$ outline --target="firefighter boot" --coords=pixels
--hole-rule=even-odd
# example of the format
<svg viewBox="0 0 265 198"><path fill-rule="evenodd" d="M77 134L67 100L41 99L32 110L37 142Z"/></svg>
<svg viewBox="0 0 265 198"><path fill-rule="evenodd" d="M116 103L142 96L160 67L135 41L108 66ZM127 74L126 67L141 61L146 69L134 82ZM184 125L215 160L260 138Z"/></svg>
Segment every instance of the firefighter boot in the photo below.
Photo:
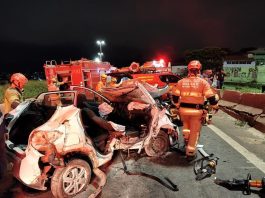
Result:
<svg viewBox="0 0 265 198"><path fill-rule="evenodd" d="M183 129L183 138L185 146L189 145L188 144L190 134L190 130L188 129Z"/></svg>

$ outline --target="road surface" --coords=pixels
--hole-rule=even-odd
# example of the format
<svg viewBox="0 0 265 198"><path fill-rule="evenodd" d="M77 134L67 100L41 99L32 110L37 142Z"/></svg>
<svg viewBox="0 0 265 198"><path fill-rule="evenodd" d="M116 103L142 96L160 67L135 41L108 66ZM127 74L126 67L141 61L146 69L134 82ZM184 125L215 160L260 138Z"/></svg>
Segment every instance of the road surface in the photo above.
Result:
<svg viewBox="0 0 265 198"><path fill-rule="evenodd" d="M169 178L172 182L178 185L179 191L175 192L168 189L152 179L141 176L127 176L121 168L123 168L120 157L116 154L115 158L111 164L106 170L108 176L107 183L99 197L104 198L131 198L146 197L173 198L177 197L188 198L193 197L200 198L229 197L233 198L238 197L265 197L265 192L258 189L253 189L252 194L248 196L243 195L241 191L231 191L214 183L214 177L225 179L240 178L246 178L247 173L251 173L253 178L262 178L265 174L265 135L258 131L234 119L221 111L220 111L213 117L213 125L203 126L199 144L204 144L204 149L209 153L213 153L215 156L220 158L217 167L217 173L211 177L200 181L196 181L192 165L187 163L185 158L180 153L170 152L161 158L154 158L143 156L139 158L135 158L134 152L126 159L126 163L130 171L139 171L156 176L164 180L165 177ZM0 185L0 197L17 197L22 198L33 197L37 198L52 197L51 191L41 192L32 190L25 187L15 180L10 177L4 183ZM87 197L86 192L77 197Z"/></svg>

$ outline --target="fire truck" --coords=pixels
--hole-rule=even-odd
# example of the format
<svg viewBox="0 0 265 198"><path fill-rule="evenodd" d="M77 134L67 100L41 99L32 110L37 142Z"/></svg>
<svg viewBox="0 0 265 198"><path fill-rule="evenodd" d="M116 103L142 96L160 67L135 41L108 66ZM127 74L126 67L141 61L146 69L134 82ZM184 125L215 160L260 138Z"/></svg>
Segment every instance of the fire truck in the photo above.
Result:
<svg viewBox="0 0 265 198"><path fill-rule="evenodd" d="M64 61L60 63L62 64L57 64L57 62L53 60L45 62L44 67L46 79L48 85L52 83L53 79L55 78L60 82L67 82L59 88L63 90L68 88L66 87L72 85L83 86L88 87L94 89L96 88L97 84L100 80L100 75L103 73L109 73L112 69L116 69L108 62L97 62L83 58L79 60L69 61Z"/></svg>

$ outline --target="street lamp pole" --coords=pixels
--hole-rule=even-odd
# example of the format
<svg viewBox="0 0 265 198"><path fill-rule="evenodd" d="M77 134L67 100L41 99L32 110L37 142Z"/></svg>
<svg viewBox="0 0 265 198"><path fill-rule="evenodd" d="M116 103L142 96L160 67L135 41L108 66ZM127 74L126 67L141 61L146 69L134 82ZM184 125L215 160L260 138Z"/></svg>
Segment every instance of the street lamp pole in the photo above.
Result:
<svg viewBox="0 0 265 198"><path fill-rule="evenodd" d="M100 52L98 54L100 58L100 61L102 61L103 52L102 51L102 45L105 45L105 41L103 40L97 40L96 44L97 43L98 46L99 44Z"/></svg>

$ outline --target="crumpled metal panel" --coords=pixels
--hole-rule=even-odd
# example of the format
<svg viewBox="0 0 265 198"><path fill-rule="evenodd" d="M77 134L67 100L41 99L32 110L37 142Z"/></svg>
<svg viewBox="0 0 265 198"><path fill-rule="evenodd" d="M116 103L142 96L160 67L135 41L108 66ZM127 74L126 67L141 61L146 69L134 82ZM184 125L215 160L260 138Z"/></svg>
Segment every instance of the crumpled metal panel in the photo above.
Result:
<svg viewBox="0 0 265 198"><path fill-rule="evenodd" d="M82 136L81 140L82 139L85 139L85 135L79 132L84 130L83 129L81 125L81 121L79 119L79 112L80 110L72 105L71 106L63 107L58 107L58 108L51 118L44 124L37 128L31 133L31 137L34 137L35 133L40 132L38 131L43 131L47 133L47 136L53 132L56 131L61 134L60 137L54 139L56 140L46 139L42 139L49 141L49 143L56 145L56 148L59 153L64 151L65 147L68 147L72 145L77 145L81 143L80 140L80 136ZM42 143L45 144L45 142Z"/></svg>
<svg viewBox="0 0 265 198"><path fill-rule="evenodd" d="M170 89L171 88L167 85L163 88L158 88L149 84L145 82L146 83L142 83L145 88L150 94L153 98L156 98L162 96L164 94L168 93Z"/></svg>
<svg viewBox="0 0 265 198"><path fill-rule="evenodd" d="M111 88L107 87L102 89L102 94L106 97L112 102L129 102L134 101L143 102L149 104L154 104L155 102L151 95L148 92L141 83L137 80L129 80L125 81L117 87L115 88Z"/></svg>
<svg viewBox="0 0 265 198"><path fill-rule="evenodd" d="M36 183L37 182L37 178L41 175L41 171L38 164L39 158L43 156L43 155L38 152L33 148L32 147L28 147L26 151L26 157L22 159L20 168L19 172L19 176L22 181L26 184L31 185Z"/></svg>
<svg viewBox="0 0 265 198"><path fill-rule="evenodd" d="M171 122L166 114L166 109L163 110L159 112L158 125L157 127L160 128L164 128L174 130L174 124Z"/></svg>
<svg viewBox="0 0 265 198"><path fill-rule="evenodd" d="M106 87L102 88L101 93L109 99L110 101L115 102L123 102L124 98L122 96L134 90L135 88L136 90L136 85L132 84L131 85L125 86L120 85L119 87L111 88L110 87Z"/></svg>
<svg viewBox="0 0 265 198"><path fill-rule="evenodd" d="M108 104L105 102L102 103L98 106L99 114L103 116L110 114L113 110L113 107L112 107Z"/></svg>
<svg viewBox="0 0 265 198"><path fill-rule="evenodd" d="M49 160L48 159L50 155L54 155L53 153L61 154L70 150L75 150L84 146L86 138L84 132L80 119L79 114L79 109L73 106L66 107L59 107L54 114L46 123L39 127L34 130L31 134L29 139L31 142L30 144L36 149L40 151L45 153L45 159Z"/></svg>
<svg viewBox="0 0 265 198"><path fill-rule="evenodd" d="M150 104L146 104L138 102L130 102L127 107L129 111L136 110L142 110L147 108L150 107Z"/></svg>

